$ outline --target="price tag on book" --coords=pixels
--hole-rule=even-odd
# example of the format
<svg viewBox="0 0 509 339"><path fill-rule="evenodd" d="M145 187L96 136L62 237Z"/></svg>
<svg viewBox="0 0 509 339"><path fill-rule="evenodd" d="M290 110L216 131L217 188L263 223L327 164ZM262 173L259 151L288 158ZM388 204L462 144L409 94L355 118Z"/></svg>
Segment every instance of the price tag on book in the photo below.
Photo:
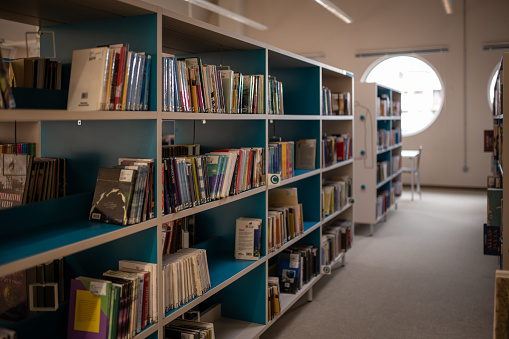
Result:
<svg viewBox="0 0 509 339"><path fill-rule="evenodd" d="M133 175L133 171L131 170L122 169L120 173L119 181L124 182L131 182L132 180Z"/></svg>
<svg viewBox="0 0 509 339"><path fill-rule="evenodd" d="M269 181L270 185L276 186L274 185L280 185L281 181L281 175L279 174L269 174Z"/></svg>
<svg viewBox="0 0 509 339"><path fill-rule="evenodd" d="M91 281L90 284L90 293L93 294L102 296L106 296L107 284L104 282L97 282Z"/></svg>

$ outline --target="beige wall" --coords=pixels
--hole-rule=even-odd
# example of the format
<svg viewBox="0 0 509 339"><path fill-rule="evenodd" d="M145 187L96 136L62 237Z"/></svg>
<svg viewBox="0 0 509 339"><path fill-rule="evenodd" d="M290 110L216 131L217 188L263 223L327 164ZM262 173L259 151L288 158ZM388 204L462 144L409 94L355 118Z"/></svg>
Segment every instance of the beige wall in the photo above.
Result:
<svg viewBox="0 0 509 339"><path fill-rule="evenodd" d="M270 30L262 31L246 28L244 33L250 37L299 54L324 53L326 58L319 60L334 66L352 71L358 81L368 66L377 58L355 58L355 53L365 51L416 48L442 46L449 47L449 54L422 55L439 73L445 87L445 102L440 116L425 132L404 139L404 149L413 149L422 144L423 152L421 182L426 185L472 187L484 187L490 168L490 155L483 152L483 130L492 128L491 112L487 100L487 87L490 76L502 52L485 52L481 50L484 43L509 41L509 2L504 0L466 0L467 41L466 106L466 164L469 170L464 173L465 153L464 139L465 121L464 114L463 1L453 0L455 12L449 16L445 14L440 0L365 0L361 1L345 0L333 0L337 5L354 18L354 22L348 26L311 0L254 0L250 1L244 0L245 15L268 26Z"/></svg>

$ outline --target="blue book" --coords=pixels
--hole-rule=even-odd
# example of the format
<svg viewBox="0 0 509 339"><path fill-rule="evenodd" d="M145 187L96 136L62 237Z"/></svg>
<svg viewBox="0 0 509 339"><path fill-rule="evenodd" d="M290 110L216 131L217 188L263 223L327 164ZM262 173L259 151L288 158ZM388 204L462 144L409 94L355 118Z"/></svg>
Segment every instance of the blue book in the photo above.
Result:
<svg viewBox="0 0 509 339"><path fill-rule="evenodd" d="M150 80L151 70L151 55L147 55L146 58L145 73L143 85L142 90L142 101L141 99L142 109L140 110L148 111L149 103L148 99L149 97Z"/></svg>

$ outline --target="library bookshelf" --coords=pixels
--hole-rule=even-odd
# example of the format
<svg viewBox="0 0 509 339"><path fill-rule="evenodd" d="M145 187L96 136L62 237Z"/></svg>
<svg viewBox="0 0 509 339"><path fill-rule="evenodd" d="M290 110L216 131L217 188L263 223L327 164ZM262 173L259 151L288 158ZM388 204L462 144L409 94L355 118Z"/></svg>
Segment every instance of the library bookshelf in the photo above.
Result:
<svg viewBox="0 0 509 339"><path fill-rule="evenodd" d="M505 246L501 240L504 234L509 234L509 211L507 211L507 204L503 204L509 197L509 191L505 189L503 183L504 167L509 161L507 153L503 151L509 142L503 138L504 111L509 99L509 91L504 91L504 84L509 81L507 69L509 57L509 53L503 53L498 72L493 101L493 136L492 145L487 145L485 139L485 148L490 147L493 151L491 171L491 178L488 176L487 185L487 200L488 204L487 217L487 224L484 226L500 228L499 239L492 239L500 245L500 268L503 270L509 270L509 246ZM493 246L488 244L486 240L484 242L485 252L488 246L490 250L494 250ZM485 237L490 240L488 235L485 229ZM488 253L493 255L496 253Z"/></svg>
<svg viewBox="0 0 509 339"><path fill-rule="evenodd" d="M138 334L135 338L164 338L164 326L193 308L221 304L221 318L214 322L220 338L257 338L276 320L269 321L267 313L267 276L277 262L277 254L293 244L305 244L320 248L322 227L339 219L353 219L353 201L326 218L322 216L321 184L325 179L340 176L354 176L354 161L348 160L322 168L321 138L324 134L343 133L354 134L354 116L322 116L322 86L353 94L353 74L250 39L154 5L137 0L65 1L41 1L33 3L10 2L0 8L0 18L36 25L55 34L57 59L63 63L63 83L69 80L72 50L126 42L133 51L144 51L152 56L149 109L145 111L69 111L61 107L37 109L0 110L1 142L28 141L37 143L37 156L67 158L67 197L1 210L0 277L63 257L67 281L77 276L100 277L107 269L117 269L119 260L127 259L154 263L162 273L162 224L191 215L195 217L197 247L206 249L212 286L207 292L174 310L164 313L162 274L157 275L158 320ZM125 227L88 221L88 215L99 167L113 167L119 157L156 158L155 174L162 173L162 124L173 121L176 144L200 144L202 154L219 148L260 147L267 149L270 137L277 136L284 140L317 139L315 170L296 170L294 176L281 181L279 186L261 186L236 195L171 214L162 214L162 177L155 175L155 218ZM162 110L162 53L168 53L179 57L198 56L206 64L227 65L242 74L263 74L266 94L268 76L276 76L284 85L284 115L267 114L268 98L265 94L263 111L258 114L234 114L166 112ZM274 252L269 253L266 225L269 191L276 187L297 187L303 208L304 232ZM42 331L49 337L66 337L69 304L65 300L55 312L41 312L18 323L1 322L0 326L16 329L19 338L29 338ZM261 258L256 261L234 260L235 219L239 217L252 217L263 219ZM321 272L294 295L284 295L280 303L283 313L305 293L310 297L312 286L323 276ZM41 57L53 49L41 36ZM344 264L344 252L334 262Z"/></svg>
<svg viewBox="0 0 509 339"><path fill-rule="evenodd" d="M401 99L401 93L393 89L373 83L359 83L356 87L356 99L354 145L354 159L355 183L353 191L357 205L363 207L354 209L354 223L369 224L371 236L374 231L374 225L387 218L387 214L392 207L397 208L398 197L401 193L401 152L402 148L400 107Z"/></svg>

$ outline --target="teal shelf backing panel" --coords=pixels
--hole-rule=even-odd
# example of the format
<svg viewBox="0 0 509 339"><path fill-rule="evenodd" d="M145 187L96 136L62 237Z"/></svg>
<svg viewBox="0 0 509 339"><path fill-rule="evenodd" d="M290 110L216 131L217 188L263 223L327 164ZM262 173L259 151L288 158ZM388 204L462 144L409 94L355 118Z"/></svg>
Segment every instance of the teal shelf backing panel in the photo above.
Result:
<svg viewBox="0 0 509 339"><path fill-rule="evenodd" d="M310 120L274 120L271 124L269 121L269 125L268 129L269 133L269 137L275 136L282 137L282 141L296 141L300 139L317 139L317 149L319 149L319 143L321 139L320 132L320 121L316 120L308 121Z"/></svg>
<svg viewBox="0 0 509 339"><path fill-rule="evenodd" d="M100 278L105 271L110 270L118 270L118 261L123 260L133 260L153 263L157 263L157 229L155 226L151 228L93 248L70 255L66 259L70 268L70 274L76 276L84 276Z"/></svg>
<svg viewBox="0 0 509 339"><path fill-rule="evenodd" d="M377 96L379 97L385 94L386 95L390 98L388 99L392 99L392 91L389 89L378 86L377 87Z"/></svg>
<svg viewBox="0 0 509 339"><path fill-rule="evenodd" d="M58 223L53 223L44 228L38 228L37 231L31 232L18 233L9 237L9 239L3 238L0 242L0 265L2 265L36 255L59 248L77 243L81 241L106 234L121 229L122 226L92 222L82 219Z"/></svg>
<svg viewBox="0 0 509 339"><path fill-rule="evenodd" d="M265 265L261 265L225 288L220 292L212 297L212 300L221 304L221 312L223 317L235 319L254 323L265 324L266 294L267 285L266 280L266 270Z"/></svg>
<svg viewBox="0 0 509 339"><path fill-rule="evenodd" d="M258 218L262 220L261 245L262 251L262 255L265 255L265 229L266 225L265 214L265 194L262 192L247 198L242 199L226 205L220 206L211 210L197 214L195 223L196 227L196 235L198 243L213 237L221 237L221 251L230 252L232 256L234 255L235 241L235 235L236 219L240 217Z"/></svg>
<svg viewBox="0 0 509 339"><path fill-rule="evenodd" d="M316 248L320 248L321 244L321 233L320 228L318 228L312 232L305 237L299 240L297 243L303 245L311 245Z"/></svg>
<svg viewBox="0 0 509 339"><path fill-rule="evenodd" d="M2 225L11 225L14 227L2 227L0 230L0 239L5 239L5 237L16 237L16 234L24 238L24 233L33 229L38 229L40 233L40 228L52 224L58 224L73 219L88 218L89 209L92 198L92 193L84 193L46 201L31 204L23 205L12 208L0 210L0 220L2 220Z"/></svg>
<svg viewBox="0 0 509 339"><path fill-rule="evenodd" d="M156 158L157 152L156 138L157 134L157 124L155 120L128 120L118 121L82 121L81 126L75 121L46 121L41 123L41 156L46 157L62 157L67 159L67 182L68 194L94 191L99 167L111 167L118 164L118 157Z"/></svg>
<svg viewBox="0 0 509 339"><path fill-rule="evenodd" d="M201 120L193 121L180 121L175 121L175 144L190 144L195 143L200 144L200 149L202 154L218 149L248 147L265 147L265 120L207 120L205 124Z"/></svg>
<svg viewBox="0 0 509 339"><path fill-rule="evenodd" d="M207 64L219 66L221 65L228 66L236 73L241 73L244 75L254 75L265 74L266 64L266 49L255 49L253 50L233 51L229 51L213 53L206 53L195 55L201 58L203 64Z"/></svg>
<svg viewBox="0 0 509 339"><path fill-rule="evenodd" d="M285 115L320 115L320 98L321 94L320 81L320 67L306 67L304 68L285 68L269 69L269 75L276 77L276 80L283 83L283 102Z"/></svg>
<svg viewBox="0 0 509 339"><path fill-rule="evenodd" d="M316 220L320 220L320 198L321 190L320 175L317 174L308 178L295 182L293 182L282 187L296 187L298 194L298 202L303 204L303 212L304 220L309 221Z"/></svg>
<svg viewBox="0 0 509 339"><path fill-rule="evenodd" d="M304 221L304 230L305 232L310 229L316 225L317 225L318 221Z"/></svg>
<svg viewBox="0 0 509 339"><path fill-rule="evenodd" d="M56 59L62 61L62 88L67 90L70 76L70 66L72 59L72 54L73 50L89 48L114 44L125 43L129 44L129 50L137 52L144 52L152 56L151 79L150 87L151 91L149 109L152 110L157 110L156 100L157 76L156 62L157 50L157 14L129 17L123 17L112 19L44 27L43 30L54 31L55 37ZM51 35L45 34L41 36L41 56L51 56L53 53L53 44Z"/></svg>

